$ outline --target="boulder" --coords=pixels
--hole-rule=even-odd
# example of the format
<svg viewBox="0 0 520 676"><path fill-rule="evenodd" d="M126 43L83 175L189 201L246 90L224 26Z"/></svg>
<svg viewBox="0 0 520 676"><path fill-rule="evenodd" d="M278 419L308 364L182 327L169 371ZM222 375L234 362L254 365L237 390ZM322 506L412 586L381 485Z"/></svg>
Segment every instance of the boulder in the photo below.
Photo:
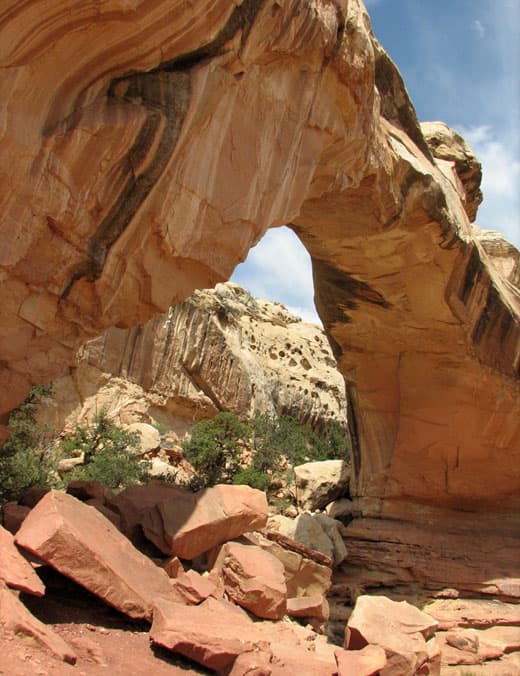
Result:
<svg viewBox="0 0 520 676"><path fill-rule="evenodd" d="M98 510L102 514L109 520L111 521L118 530L121 530L121 519L119 515L115 512L106 506L100 499L93 498L86 501L85 504Z"/></svg>
<svg viewBox="0 0 520 676"><path fill-rule="evenodd" d="M87 501L93 499L99 500L100 502L105 503L109 500L113 499L115 495L110 489L100 483L95 481L78 480L69 483L67 486L66 492L83 501Z"/></svg>
<svg viewBox="0 0 520 676"><path fill-rule="evenodd" d="M281 542L273 540L258 532L252 532L243 536L242 540L257 545L277 558L284 567L288 598L295 598L305 596L325 596L331 587L331 568L309 557L312 552L308 549L305 556L305 548L298 543L287 538L283 538ZM295 548L289 548L292 542Z"/></svg>
<svg viewBox="0 0 520 676"><path fill-rule="evenodd" d="M305 512L294 519L279 515L271 516L268 521L268 528L272 529L325 555L331 559L334 565L338 565L345 559L347 552L339 528L343 525L324 514L312 514Z"/></svg>
<svg viewBox="0 0 520 676"><path fill-rule="evenodd" d="M244 611L228 602L216 600L211 597L198 606L183 606L164 599L158 600L154 608L154 619L150 634L152 642L185 656L206 667L227 674L242 676L246 674L262 674L266 671L247 671L247 667L252 665L249 660L261 662L261 669L266 670L266 654L270 659L271 676L287 676L290 672L302 676L331 676L336 670L334 647L329 645L313 632L297 625L284 622L252 621ZM243 657L237 664L236 659L245 653L249 658ZM259 651L265 655L254 656L255 651Z"/></svg>
<svg viewBox="0 0 520 676"><path fill-rule="evenodd" d="M171 557L165 562L161 564L163 568L170 578L176 578L179 574L184 572L184 568L181 562L178 557Z"/></svg>
<svg viewBox="0 0 520 676"><path fill-rule="evenodd" d="M177 493L170 498L166 491L152 509L143 510L139 522L146 537L166 554L172 554L184 559L192 559L220 544L238 537L247 531L266 526L268 508L265 493L247 486L218 485L194 494L177 489Z"/></svg>
<svg viewBox="0 0 520 676"><path fill-rule="evenodd" d="M351 516L353 512L353 503L350 499L344 498L340 498L342 499L335 500L327 505L325 509L326 513L332 518L342 520Z"/></svg>
<svg viewBox="0 0 520 676"><path fill-rule="evenodd" d="M287 589L283 565L278 559L268 552L257 546L240 544L235 542L228 542L222 546L213 570L218 572L222 577L225 589L230 599L249 611L257 617L274 620L281 619L286 612Z"/></svg>
<svg viewBox="0 0 520 676"><path fill-rule="evenodd" d="M322 595L316 596L305 596L294 598L289 598L287 601L287 614L292 617L315 618L321 621L327 621L329 618L329 605L326 599Z"/></svg>
<svg viewBox="0 0 520 676"><path fill-rule="evenodd" d="M26 506L20 505L16 502L12 501L4 504L2 507L2 521L4 528L14 535L17 532L26 517L30 512L30 508Z"/></svg>
<svg viewBox="0 0 520 676"><path fill-rule="evenodd" d="M338 676L377 676L384 668L387 662L385 650L379 646L373 645L368 645L360 650L343 650L339 649L335 651L338 668Z"/></svg>
<svg viewBox="0 0 520 676"><path fill-rule="evenodd" d="M23 635L31 637L38 643L49 650L60 659L70 664L75 664L77 658L74 652L61 637L50 628L35 618L19 600L15 593L8 589L0 579L0 623L6 630L18 635Z"/></svg>
<svg viewBox="0 0 520 676"><path fill-rule="evenodd" d="M180 654L210 669L219 670L232 665L237 655L254 650L254 639L251 630L252 622L244 613L239 613L228 603L212 600L206 601L197 606L185 606L163 599L157 599L154 605L153 622L150 632L151 640L156 644Z"/></svg>
<svg viewBox="0 0 520 676"><path fill-rule="evenodd" d="M203 576L194 570L180 573L173 581L172 585L176 599L182 603L196 605L200 603L210 596L215 594L217 587L216 583L209 576Z"/></svg>
<svg viewBox="0 0 520 676"><path fill-rule="evenodd" d="M124 535L119 532L112 523L96 510L84 504L72 496L58 491L50 491L33 509L16 535L16 543L36 555L63 574L82 585L110 605L133 618L151 619L153 601L159 596L170 594L171 586L167 574L134 548Z"/></svg>
<svg viewBox="0 0 520 676"><path fill-rule="evenodd" d="M134 422L127 426L128 431L137 433L138 437L138 444L140 455L144 455L159 449L161 442L161 437L159 431L150 424L141 422Z"/></svg>
<svg viewBox="0 0 520 676"><path fill-rule="evenodd" d="M348 491L351 469L350 465L342 460L324 460L326 461L310 462L294 467L296 488L296 499L299 507L303 510L313 511L324 508L330 502L343 495Z"/></svg>
<svg viewBox="0 0 520 676"><path fill-rule="evenodd" d="M0 580L2 580L9 586L37 596L43 596L45 592L45 587L31 565L27 561L18 550L15 544L13 535L0 526Z"/></svg>
<svg viewBox="0 0 520 676"><path fill-rule="evenodd" d="M48 493L50 489L46 487L35 486L31 486L23 491L18 500L19 504L30 508L31 509Z"/></svg>
<svg viewBox="0 0 520 676"><path fill-rule="evenodd" d="M413 676L422 669L429 669L428 674L440 674L440 653L436 645L434 637L438 624L434 619L405 601L395 602L383 596L369 596L363 595L358 597L355 607L348 621L345 633L345 648L349 650L360 650L369 644L379 646L384 649L387 659L387 665L382 673L386 676Z"/></svg>

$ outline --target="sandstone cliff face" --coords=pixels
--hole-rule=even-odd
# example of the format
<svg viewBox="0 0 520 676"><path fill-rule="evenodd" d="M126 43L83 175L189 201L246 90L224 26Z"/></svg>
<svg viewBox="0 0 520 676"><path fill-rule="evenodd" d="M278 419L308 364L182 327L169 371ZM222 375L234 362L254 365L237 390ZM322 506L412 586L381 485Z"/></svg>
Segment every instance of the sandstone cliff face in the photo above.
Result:
<svg viewBox="0 0 520 676"><path fill-rule="evenodd" d="M197 420L213 416L221 409L252 417L257 411L280 415L286 414L314 427L323 427L327 421L336 420L346 427L346 406L344 381L338 370L323 330L292 315L281 305L255 299L237 284L220 284L213 290L195 292L189 299L141 326L130 329L110 329L100 337L89 342L80 350L76 367L55 382L53 399L40 413L42 420L60 428L66 422L83 418L104 407L128 422L132 416L149 415L170 426L180 436Z"/></svg>
<svg viewBox="0 0 520 676"><path fill-rule="evenodd" d="M368 16L361 1L304 0L181 3L176 0L108 0L104 3L4 1L1 11L0 213L2 297L0 301L0 411L4 413L21 400L32 382L48 381L70 364L79 345L111 326L130 327L184 299L195 289L226 279L268 227L290 222L313 257L317 306L350 392L352 429L356 440L354 490L366 514L384 514L389 504L395 511L401 501L467 509L512 509L520 496L519 371L520 353L519 292L493 265L481 241L473 236L466 209L476 200L474 187L467 194L457 157L446 156L423 134L398 71L371 33ZM417 515L407 507L407 519Z"/></svg>

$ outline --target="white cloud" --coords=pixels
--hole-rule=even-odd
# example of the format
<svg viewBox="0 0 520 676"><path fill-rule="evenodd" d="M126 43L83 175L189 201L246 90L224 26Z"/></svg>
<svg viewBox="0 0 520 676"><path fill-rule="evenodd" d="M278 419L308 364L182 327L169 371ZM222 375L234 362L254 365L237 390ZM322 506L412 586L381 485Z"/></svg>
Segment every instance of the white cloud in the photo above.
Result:
<svg viewBox="0 0 520 676"><path fill-rule="evenodd" d="M286 227L270 229L257 246L250 251L247 261L236 268L232 280L248 289L254 296L283 303L290 311L308 321L320 323L313 303L314 292L310 256L294 233Z"/></svg>
<svg viewBox="0 0 520 676"><path fill-rule="evenodd" d="M475 19L472 23L472 27L479 36L480 38L484 37L486 32L485 28L483 24L479 19Z"/></svg>
<svg viewBox="0 0 520 676"><path fill-rule="evenodd" d="M483 174L482 188L484 199L477 216L477 224L484 229L498 230L504 233L506 237L516 245L520 247L520 160L517 153L517 144L498 137L498 135L488 124L460 129L462 134L470 144L482 164Z"/></svg>

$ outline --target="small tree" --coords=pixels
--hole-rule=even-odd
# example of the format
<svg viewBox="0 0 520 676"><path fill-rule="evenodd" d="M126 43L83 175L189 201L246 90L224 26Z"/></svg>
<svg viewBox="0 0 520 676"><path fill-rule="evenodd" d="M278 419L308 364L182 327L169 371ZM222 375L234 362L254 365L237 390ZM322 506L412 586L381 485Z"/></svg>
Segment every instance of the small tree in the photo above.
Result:
<svg viewBox="0 0 520 676"><path fill-rule="evenodd" d="M39 400L51 394L51 390L49 386L38 385L33 387L22 404L12 411L9 418L9 425L11 434L0 449L0 503L17 499L24 490L33 486L51 486L56 483L57 477L51 441L54 433L47 427L39 427L36 423L36 415L35 408Z"/></svg>
<svg viewBox="0 0 520 676"><path fill-rule="evenodd" d="M140 460L139 434L120 427L107 417L106 411L102 410L93 420L91 424L77 425L74 431L63 438L58 446L62 455L70 455L74 452L80 452L84 454L84 464L76 467L65 475L64 480L67 483L78 480L89 480L96 481L115 490L124 488L145 481L149 478L150 463Z"/></svg>
<svg viewBox="0 0 520 676"><path fill-rule="evenodd" d="M241 422L235 414L227 412L220 412L211 420L202 421L194 425L191 432L191 439L184 444L184 451L187 458L197 472L204 486L212 486L218 483L230 482L238 470L241 451L241 442L248 440L251 434L250 426Z"/></svg>

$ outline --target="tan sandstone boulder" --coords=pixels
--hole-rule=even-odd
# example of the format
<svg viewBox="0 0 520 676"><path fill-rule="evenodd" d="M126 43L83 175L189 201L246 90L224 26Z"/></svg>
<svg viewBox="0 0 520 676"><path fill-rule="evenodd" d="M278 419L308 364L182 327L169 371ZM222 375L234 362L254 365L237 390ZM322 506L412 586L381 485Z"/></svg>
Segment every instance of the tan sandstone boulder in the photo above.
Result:
<svg viewBox="0 0 520 676"><path fill-rule="evenodd" d="M171 587L167 574L134 548L130 542L102 514L67 494L52 490L34 507L17 534L16 543L39 557L58 571L82 585L110 605L133 618L151 619L153 601L159 596L170 594Z"/></svg>
<svg viewBox="0 0 520 676"><path fill-rule="evenodd" d="M296 488L296 499L299 507L303 510L315 511L323 508L329 503L343 495L348 491L351 469L350 465L344 460L333 459L322 461L305 463L294 467Z"/></svg>
<svg viewBox="0 0 520 676"><path fill-rule="evenodd" d="M345 648L349 650L359 650L370 644L379 646L385 650L388 663L382 672L383 676L413 676L422 669L429 668L429 674L440 674L440 652L436 647L434 636L438 623L431 617L405 601L395 602L383 596L358 596L355 607L348 621L345 633Z"/></svg>
<svg viewBox="0 0 520 676"><path fill-rule="evenodd" d="M128 431L138 434L138 446L141 455L157 450L160 446L161 438L159 431L150 424L142 422L134 422L127 426Z"/></svg>
<svg viewBox="0 0 520 676"><path fill-rule="evenodd" d="M329 618L329 605L326 599L322 595L316 596L306 596L287 599L287 614L292 617L315 618L321 621L327 621Z"/></svg>
<svg viewBox="0 0 520 676"><path fill-rule="evenodd" d="M312 514L305 512L294 519L279 515L271 516L268 521L268 527L315 550L324 554L331 559L334 565L339 565L347 556L347 551L339 529L343 525L325 514Z"/></svg>
<svg viewBox="0 0 520 676"><path fill-rule="evenodd" d="M286 612L287 590L283 565L276 557L259 547L252 545L245 545L234 542L228 542L222 546L213 570L219 573L223 580L225 589L230 599L260 618L275 620L282 618Z"/></svg>
<svg viewBox="0 0 520 676"><path fill-rule="evenodd" d="M170 500L166 490L153 507L142 512L139 522L146 537L166 554L172 554L184 559L192 559L220 544L238 537L247 531L264 527L267 520L267 501L264 493L247 486L218 485L193 494L183 490Z"/></svg>
<svg viewBox="0 0 520 676"><path fill-rule="evenodd" d="M43 596L45 592L45 587L31 565L28 562L20 553L14 543L13 535L0 526L0 580L2 580L9 586L37 596Z"/></svg>

